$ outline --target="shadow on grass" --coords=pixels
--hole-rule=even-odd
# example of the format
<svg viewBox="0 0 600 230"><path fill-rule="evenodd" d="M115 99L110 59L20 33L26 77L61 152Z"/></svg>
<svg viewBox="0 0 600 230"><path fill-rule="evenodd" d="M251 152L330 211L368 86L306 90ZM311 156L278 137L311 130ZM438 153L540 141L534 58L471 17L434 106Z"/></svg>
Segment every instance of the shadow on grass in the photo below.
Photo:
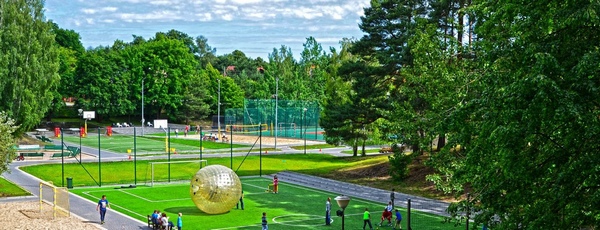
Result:
<svg viewBox="0 0 600 230"><path fill-rule="evenodd" d="M187 206L183 207L171 207L164 210L165 211L171 213L185 213L186 216L214 216L223 215L221 214L210 214L203 212L200 210L195 206Z"/></svg>

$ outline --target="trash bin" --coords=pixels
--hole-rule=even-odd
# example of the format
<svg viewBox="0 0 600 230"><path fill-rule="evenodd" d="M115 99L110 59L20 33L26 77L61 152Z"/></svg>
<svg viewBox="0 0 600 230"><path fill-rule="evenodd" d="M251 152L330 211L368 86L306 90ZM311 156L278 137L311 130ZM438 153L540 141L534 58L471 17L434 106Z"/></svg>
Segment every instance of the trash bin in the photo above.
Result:
<svg viewBox="0 0 600 230"><path fill-rule="evenodd" d="M73 178L69 177L65 178L67 179L67 187L68 189L72 189L73 187Z"/></svg>

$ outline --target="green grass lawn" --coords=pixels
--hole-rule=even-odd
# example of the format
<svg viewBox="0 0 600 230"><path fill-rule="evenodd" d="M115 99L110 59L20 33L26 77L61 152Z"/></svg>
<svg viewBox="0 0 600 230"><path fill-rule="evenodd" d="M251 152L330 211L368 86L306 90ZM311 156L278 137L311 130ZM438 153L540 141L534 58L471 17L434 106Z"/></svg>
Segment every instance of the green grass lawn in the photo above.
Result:
<svg viewBox="0 0 600 230"><path fill-rule="evenodd" d="M325 174L334 170L384 160L377 158L341 158L323 154L294 154L268 155L261 156L236 157L204 158L211 165L217 164L229 167L233 164L233 168L239 176L259 175L262 161L262 174L270 174L285 170L308 173L313 175L318 174ZM134 184L134 169L138 184L149 183L151 178L151 168L147 160L135 162L135 170L133 159L114 162L103 162L99 168L98 162L90 163L69 163L64 165L65 177L72 177L74 186L94 186L100 184ZM168 180L169 175L172 180L187 180L199 170L199 163L191 163L189 164L171 164L171 172L168 171L168 165L155 166L155 179ZM59 186L63 185L61 164L48 164L23 167L21 169L45 181L50 181Z"/></svg>
<svg viewBox="0 0 600 230"><path fill-rule="evenodd" d="M336 146L328 144L317 144L313 145L306 145L306 149L308 150L309 149L313 150L316 149L335 148ZM290 147L296 150L304 150L304 145L300 145L302 146L292 146Z"/></svg>
<svg viewBox="0 0 600 230"><path fill-rule="evenodd" d="M0 197L7 197L24 196L31 195L30 193L18 186L2 177L0 177Z"/></svg>
<svg viewBox="0 0 600 230"><path fill-rule="evenodd" d="M270 230L286 229L340 229L342 218L335 216L335 211L339 209L333 199L337 194L322 191L285 183L280 183L279 194L265 193L267 184L271 182L270 178L251 177L242 179L245 209L243 210L232 207L231 211L224 214L210 215L201 211L195 206L190 197L190 183L165 185L151 187L143 186L131 189L97 188L77 188L70 191L94 202L100 199L101 195L106 195L113 209L139 220L145 222L148 215L155 209L166 212L172 222L176 223L177 213L182 212L183 227L194 229L259 229L260 225L262 212L266 212ZM379 222L384 205L354 198L346 210L345 225L346 229L361 229L363 222L361 217L366 207L371 211L371 219L374 226ZM418 223L413 222L412 228L434 230L441 229L464 229L464 225L456 227L452 224L443 224L443 217L413 211L411 215L415 219L419 219ZM332 226L324 226L325 204L327 197L332 197ZM404 218L406 218L406 210L401 209ZM406 230L406 221L401 224ZM110 210L106 217L110 221ZM391 229L391 227L380 227L380 229Z"/></svg>
<svg viewBox="0 0 600 230"><path fill-rule="evenodd" d="M169 143L164 138L153 136L139 136L135 137L135 145L134 144L134 136L130 135L114 135L110 137L105 135L100 135L100 141L98 140L98 136L90 133L87 138L82 138L75 136L65 135L63 140L73 143L79 143L81 140L81 145L91 147L98 148L99 143L101 148L101 149L119 153L128 153L129 150L134 153L134 146L137 146L135 150L138 154L153 153L162 153L166 152L168 146L176 151L183 153L187 151L190 152L198 152L200 148L200 140L186 139L171 138ZM224 149L244 147L250 147L247 145L233 144L223 143L208 141L202 141L202 146L205 150L212 149Z"/></svg>
<svg viewBox="0 0 600 230"><path fill-rule="evenodd" d="M367 154L372 153L379 153L379 149L366 149L365 151ZM353 151L351 150L344 150L340 152L343 152L341 153L348 154L353 154ZM361 154L361 150L359 148L358 152L359 156Z"/></svg>

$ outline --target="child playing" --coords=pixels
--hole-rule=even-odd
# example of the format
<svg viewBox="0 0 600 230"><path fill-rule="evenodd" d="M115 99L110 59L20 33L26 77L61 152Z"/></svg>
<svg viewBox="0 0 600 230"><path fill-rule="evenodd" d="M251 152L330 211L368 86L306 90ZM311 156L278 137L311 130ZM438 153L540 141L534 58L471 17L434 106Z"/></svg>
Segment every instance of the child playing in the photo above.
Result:
<svg viewBox="0 0 600 230"><path fill-rule="evenodd" d="M392 228L395 229L402 229L401 223L402 219L402 217L399 210L397 209L395 209L395 214L396 218L394 227Z"/></svg>
<svg viewBox="0 0 600 230"><path fill-rule="evenodd" d="M261 218L262 226L262 230L268 230L267 218L266 213L267 212L263 212L262 215L262 220Z"/></svg>
<svg viewBox="0 0 600 230"><path fill-rule="evenodd" d="M277 194L278 192L278 180L277 175L275 175L273 181L273 193Z"/></svg>
<svg viewBox="0 0 600 230"><path fill-rule="evenodd" d="M391 220L392 216L392 214L387 208L385 209L384 210L382 214L381 220L378 226L382 226L383 222L383 221L387 219L388 221L388 226L392 226Z"/></svg>

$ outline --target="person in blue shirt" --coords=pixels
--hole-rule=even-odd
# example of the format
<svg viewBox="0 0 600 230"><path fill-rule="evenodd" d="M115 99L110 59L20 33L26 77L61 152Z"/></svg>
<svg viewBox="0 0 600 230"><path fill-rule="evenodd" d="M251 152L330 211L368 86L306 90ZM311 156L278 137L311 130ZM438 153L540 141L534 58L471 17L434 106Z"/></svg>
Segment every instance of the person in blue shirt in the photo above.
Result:
<svg viewBox="0 0 600 230"><path fill-rule="evenodd" d="M395 224L393 228L394 229L402 229L401 223L402 219L402 216L399 210L397 209L395 209L395 217L396 219Z"/></svg>
<svg viewBox="0 0 600 230"><path fill-rule="evenodd" d="M101 200L99 200L96 210L99 211L100 214L101 224L104 224L105 222L105 215L108 207L109 209L110 207L110 205L107 199L106 200L106 195L102 195L102 196Z"/></svg>
<svg viewBox="0 0 600 230"><path fill-rule="evenodd" d="M177 226L178 230L182 230L182 213L178 213Z"/></svg>

